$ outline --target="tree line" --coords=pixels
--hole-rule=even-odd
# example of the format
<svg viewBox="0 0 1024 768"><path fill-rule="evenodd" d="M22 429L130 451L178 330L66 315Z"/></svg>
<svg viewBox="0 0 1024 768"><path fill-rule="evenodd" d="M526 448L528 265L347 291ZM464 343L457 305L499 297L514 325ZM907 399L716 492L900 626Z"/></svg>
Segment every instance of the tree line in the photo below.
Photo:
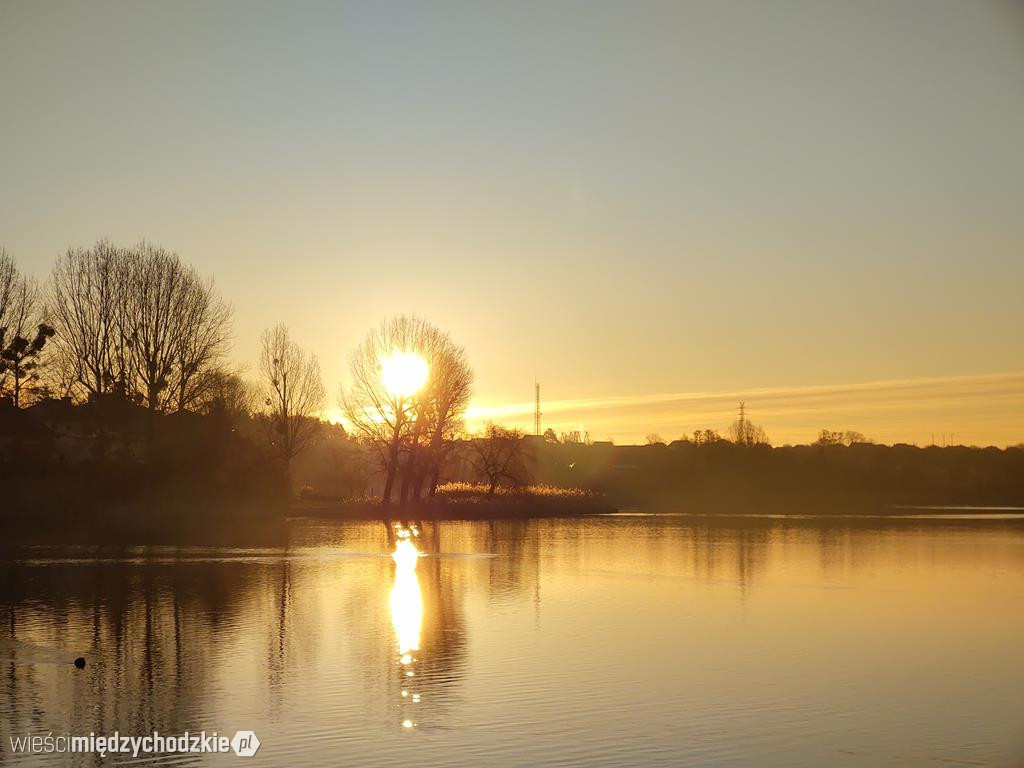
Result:
<svg viewBox="0 0 1024 768"><path fill-rule="evenodd" d="M89 248L71 248L59 255L46 281L40 283L22 274L10 254L0 249L0 395L9 397L16 407L27 407L39 399L67 397L79 403L113 400L130 402L155 414L193 411L242 417L265 437L265 443L287 471L294 459L321 435L327 395L317 357L294 340L284 323L264 330L252 382L230 363L234 312L212 281L173 252L146 241L124 248L104 239ZM418 316L390 317L371 330L349 357L349 382L337 393L348 431L373 453L381 469L383 503L434 496L457 438L464 433L463 417L472 391L473 373L464 351L448 334ZM523 484L527 475L527 450L520 431L489 424L463 457L492 492L500 484ZM758 448L771 445L765 430L748 419L740 403L740 416L724 436L709 428L680 437L679 444L712 445L723 442ZM382 366L397 351L425 361L428 376L413 392L387 385ZM871 442L858 432L822 430L815 445L847 445ZM558 436L549 428L542 444L589 444L589 435L572 432ZM665 444L661 436L652 432L645 441L652 445Z"/></svg>
<svg viewBox="0 0 1024 768"><path fill-rule="evenodd" d="M0 395L9 396L17 408L48 398L69 398L79 403L125 400L156 414L191 410L206 413L217 410L252 419L260 425L271 450L286 467L318 436L326 393L317 357L301 347L282 323L262 333L255 383L250 383L229 362L233 332L233 308L220 295L212 278L205 277L173 252L145 241L125 248L102 239L90 248L71 248L57 258L47 281L42 285L22 274L8 252L0 250ZM473 374L462 349L444 332L419 317L404 316L386 320L371 331L350 357L351 384L339 392L339 401L356 436L374 450L384 475L383 503L433 495L470 397ZM414 393L390 390L382 375L382 363L397 351L423 359L430 374Z"/></svg>
<svg viewBox="0 0 1024 768"><path fill-rule="evenodd" d="M176 254L147 242L121 248L103 239L90 248L72 248L59 256L44 286L21 274L7 251L0 251L0 342L4 364L0 371L0 387L18 407L46 397L70 397L80 402L106 395L118 395L155 411L173 411L196 407L224 372L232 334L232 308L218 295L212 279L205 279Z"/></svg>

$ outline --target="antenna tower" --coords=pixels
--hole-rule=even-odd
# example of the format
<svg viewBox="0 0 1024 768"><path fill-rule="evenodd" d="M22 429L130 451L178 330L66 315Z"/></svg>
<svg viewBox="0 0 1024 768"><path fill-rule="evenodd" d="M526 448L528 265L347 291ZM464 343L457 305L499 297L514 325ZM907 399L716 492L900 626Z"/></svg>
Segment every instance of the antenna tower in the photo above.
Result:
<svg viewBox="0 0 1024 768"><path fill-rule="evenodd" d="M535 399L534 422L534 435L541 436L541 420L540 397L540 383L535 381Z"/></svg>

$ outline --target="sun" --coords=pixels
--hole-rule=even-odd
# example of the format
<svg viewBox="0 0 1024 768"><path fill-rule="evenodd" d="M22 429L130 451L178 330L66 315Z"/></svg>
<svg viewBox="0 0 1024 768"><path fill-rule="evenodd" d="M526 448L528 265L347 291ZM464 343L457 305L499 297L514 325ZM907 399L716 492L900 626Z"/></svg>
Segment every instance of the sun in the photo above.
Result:
<svg viewBox="0 0 1024 768"><path fill-rule="evenodd" d="M395 395L402 397L410 396L419 390L427 381L429 374L429 368L427 362L420 356L414 353L400 351L396 351L389 356L380 360L382 382L386 390Z"/></svg>

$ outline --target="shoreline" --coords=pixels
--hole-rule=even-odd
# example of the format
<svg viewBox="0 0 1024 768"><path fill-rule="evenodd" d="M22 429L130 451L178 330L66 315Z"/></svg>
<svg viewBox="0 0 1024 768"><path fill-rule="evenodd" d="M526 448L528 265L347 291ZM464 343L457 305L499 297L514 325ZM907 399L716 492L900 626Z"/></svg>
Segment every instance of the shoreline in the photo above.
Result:
<svg viewBox="0 0 1024 768"><path fill-rule="evenodd" d="M304 501L292 502L286 514L286 519L373 520L389 519L450 520L487 520L510 519L575 518L618 512L618 508L602 499L582 498L571 499L525 496L502 496L491 499L477 497L457 498L438 498L405 504L395 503L384 506L378 501L350 501L332 502Z"/></svg>
<svg viewBox="0 0 1024 768"><path fill-rule="evenodd" d="M709 509L704 505L688 508L634 507L614 504L603 499L566 500L525 497L491 499L442 499L411 504L392 504L385 507L376 501L354 501L334 502L306 501L292 502L284 519L360 520L417 519L436 521L608 517L779 520L823 519L872 520L1024 520L1024 506L927 505L842 505L830 507L822 504L784 505L769 503L722 509Z"/></svg>

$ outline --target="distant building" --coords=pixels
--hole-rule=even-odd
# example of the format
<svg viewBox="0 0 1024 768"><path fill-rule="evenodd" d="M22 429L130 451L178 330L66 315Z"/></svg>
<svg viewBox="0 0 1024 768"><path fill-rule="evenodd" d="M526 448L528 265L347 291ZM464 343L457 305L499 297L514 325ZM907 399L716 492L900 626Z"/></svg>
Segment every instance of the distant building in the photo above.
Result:
<svg viewBox="0 0 1024 768"><path fill-rule="evenodd" d="M0 402L0 459L7 461L34 455L44 456L50 451L53 441L53 435L46 425L26 411L15 407L11 397L1 397Z"/></svg>
<svg viewBox="0 0 1024 768"><path fill-rule="evenodd" d="M25 412L48 429L53 438L50 447L52 458L73 463L106 455L113 455L140 460L145 456L146 430L152 415L147 409L117 396L105 396L83 404L74 404L70 398L44 399L27 408Z"/></svg>

